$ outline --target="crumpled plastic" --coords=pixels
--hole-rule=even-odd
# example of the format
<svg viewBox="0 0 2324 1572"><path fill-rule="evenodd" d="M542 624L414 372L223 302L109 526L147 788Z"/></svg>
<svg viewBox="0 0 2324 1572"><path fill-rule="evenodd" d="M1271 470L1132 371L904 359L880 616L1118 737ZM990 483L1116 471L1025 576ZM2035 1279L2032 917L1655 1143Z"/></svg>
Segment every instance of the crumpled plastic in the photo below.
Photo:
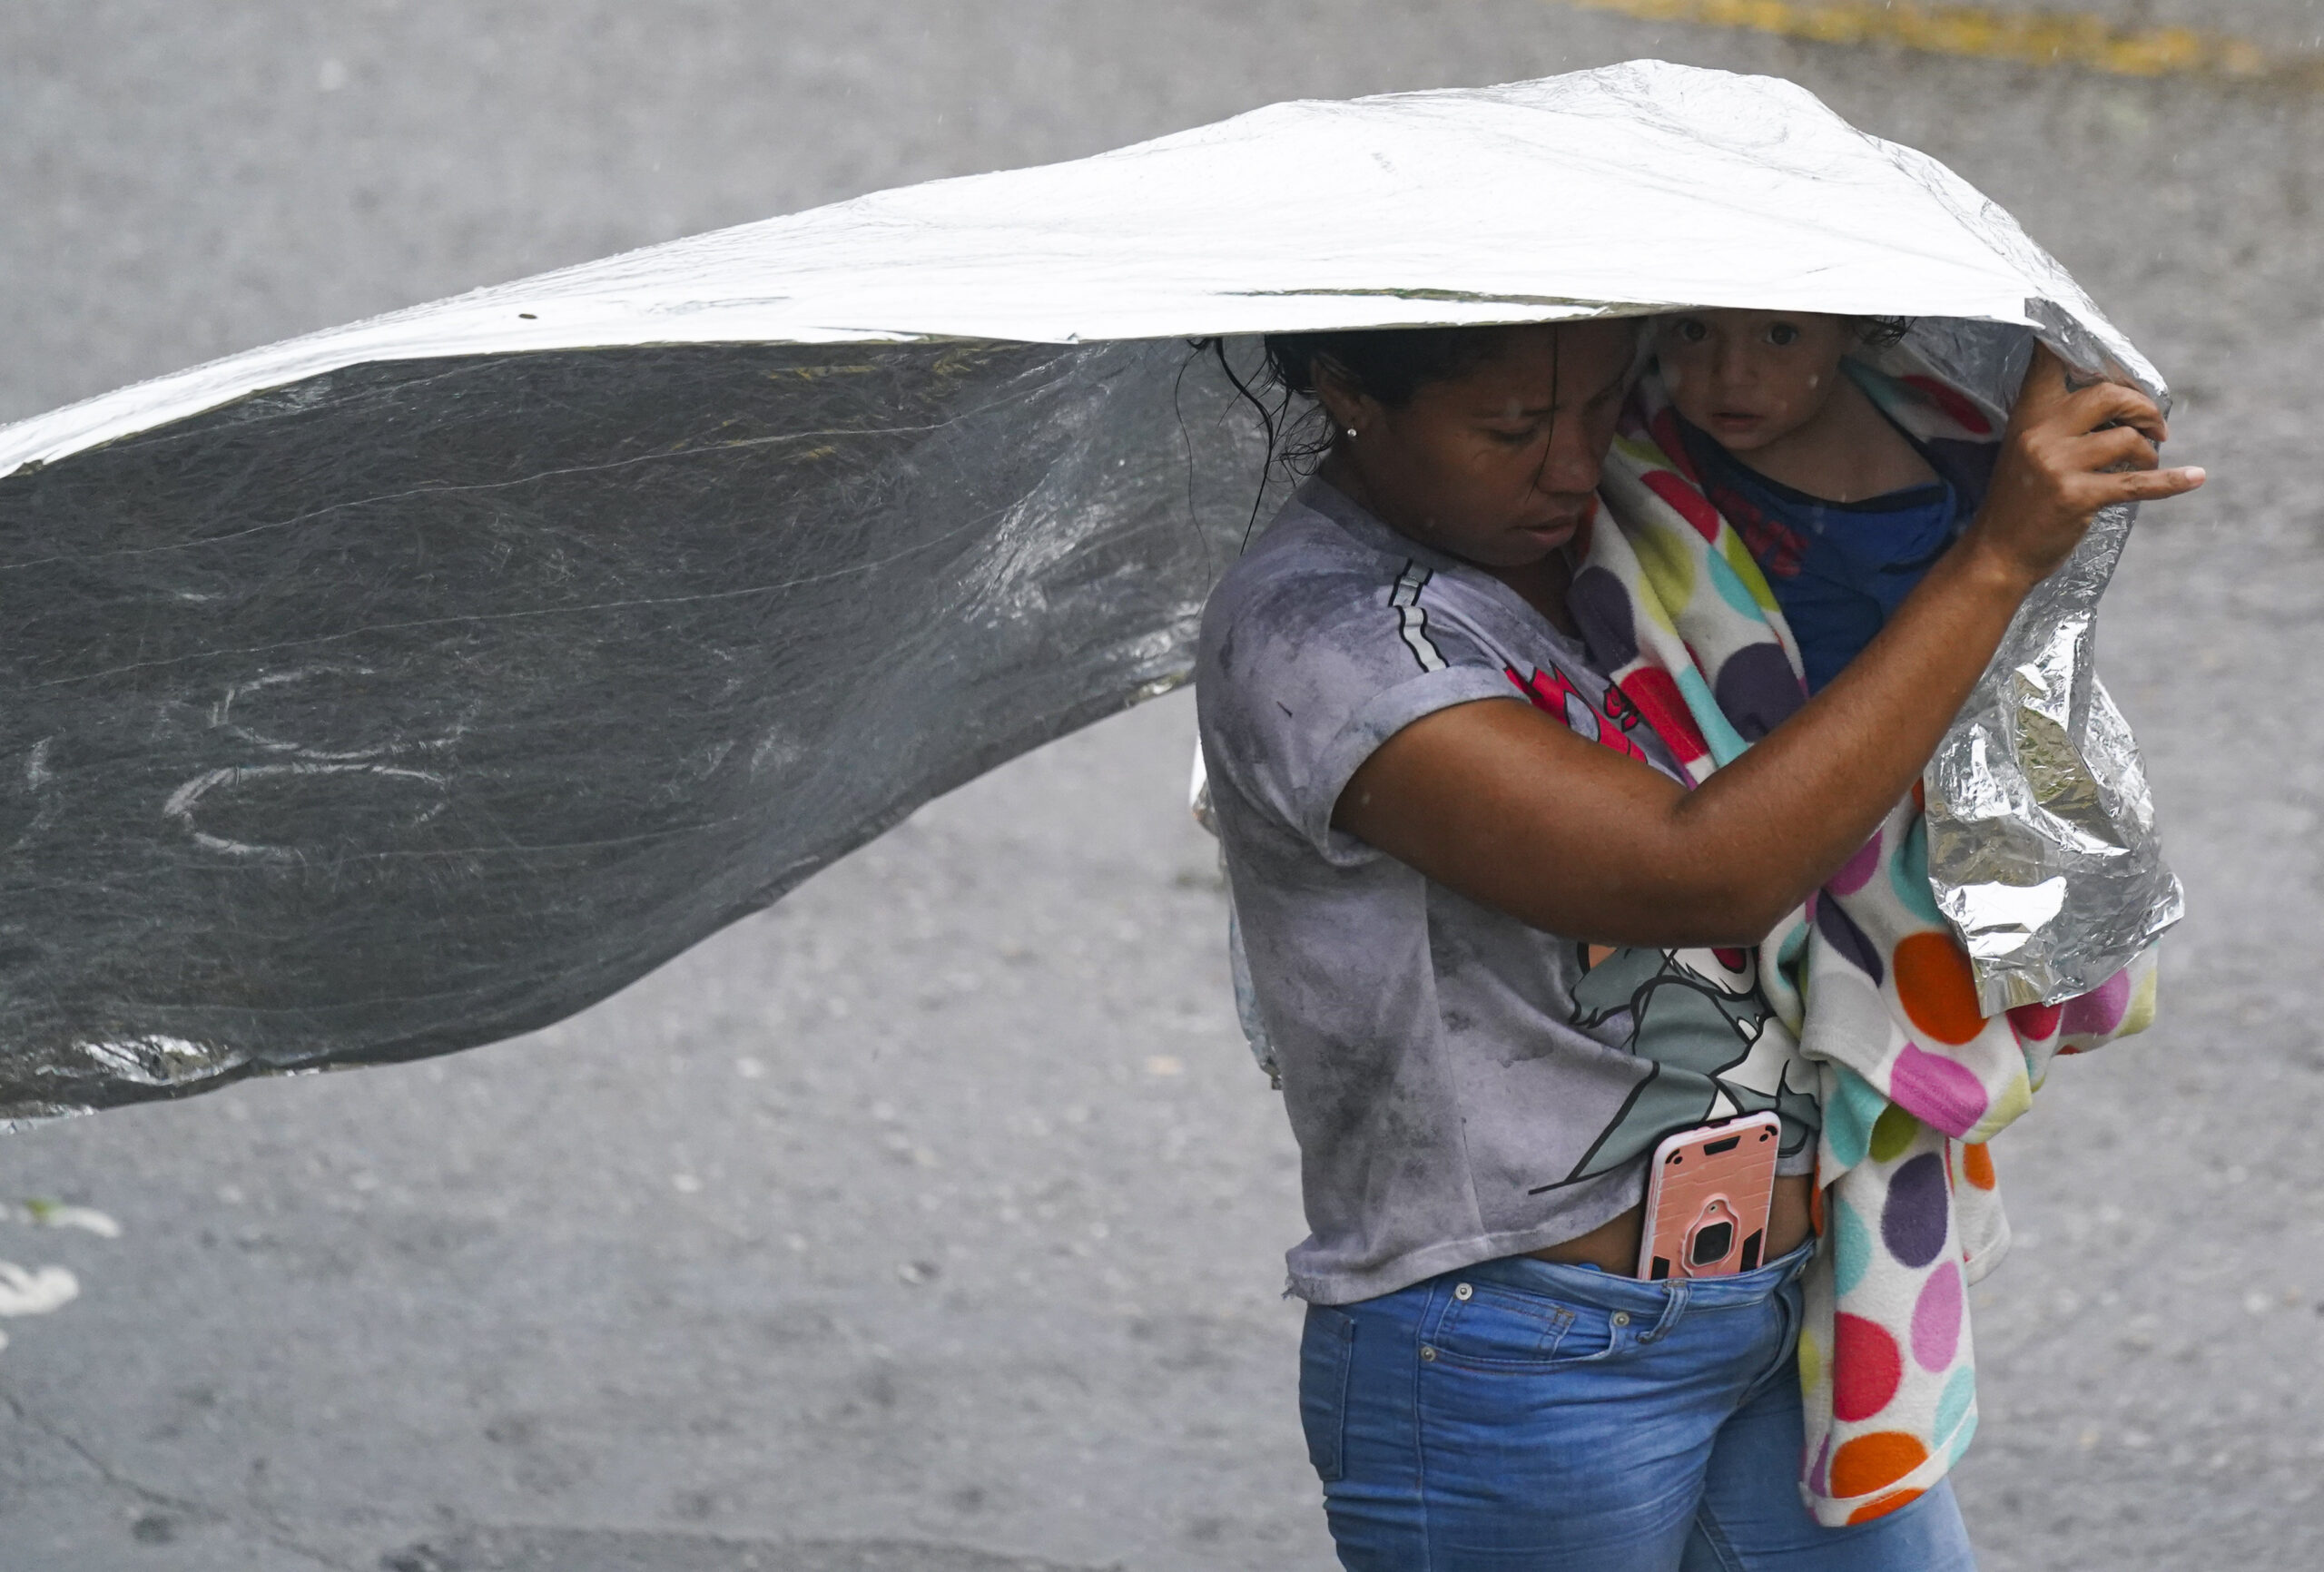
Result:
<svg viewBox="0 0 2324 1572"><path fill-rule="evenodd" d="M2026 600L1987 670L1924 773L1930 875L1938 907L1968 952L1984 1014L2065 999L2100 986L2160 938L2184 915L2182 889L2163 859L2150 792L2133 735L2093 671L2098 602L2126 544L2136 509L2126 506L2102 511L2068 562ZM2006 409L2023 376L2033 336L1983 323L1937 319L1915 323L1905 348L1996 410ZM2104 361L2097 347L2075 331L2057 329L2041 335L2086 368Z"/></svg>
<svg viewBox="0 0 2324 1572"><path fill-rule="evenodd" d="M1638 315L1683 304L1896 315L2003 399L2035 336L2083 368L2162 392L2159 376L2005 213L1926 157L1858 133L1792 84L1644 62L1502 88L1282 105L1094 159L919 186L628 254L245 353L0 430L0 1117L23 1119L198 1091L248 1075L414 1058L537 1028L610 994L982 770L1185 680L1203 598L1280 493L1247 384L1264 331ZM1932 879L1992 1001L2061 997L2097 980L2178 916L2133 746L2089 672L2090 618L2129 524L2110 519L2028 607L1929 771Z"/></svg>

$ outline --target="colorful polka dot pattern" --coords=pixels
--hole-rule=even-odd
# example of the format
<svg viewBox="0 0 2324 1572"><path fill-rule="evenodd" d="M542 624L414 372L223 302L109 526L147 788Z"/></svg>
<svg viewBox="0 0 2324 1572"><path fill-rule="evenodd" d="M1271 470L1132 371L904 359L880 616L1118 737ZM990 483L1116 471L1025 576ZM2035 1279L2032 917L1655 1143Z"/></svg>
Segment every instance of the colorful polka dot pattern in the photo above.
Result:
<svg viewBox="0 0 2324 1572"><path fill-rule="evenodd" d="M1840 1526L1892 1512L1938 1482L1965 1449L1975 1427L1974 1344L1965 1289L2005 1248L2006 1228L1987 1140L2028 1106L2054 1055L2093 1046L2152 1018L2152 954L2088 996L1988 1019L1980 1013L1970 963L1940 915L1928 885L1925 826L1917 791L1894 810L1871 840L1764 944L1760 971L1777 1015L1820 1079L1823 1123L1818 1154L1825 1247L1807 1277L1799 1361L1807 1420L1806 1494L1820 1522ZM1698 783L1804 703L1797 648L1746 545L1696 487L1659 389L1649 378L1627 412L1600 489L1612 526L1594 529L1574 588L1573 609L1594 653ZM1880 383L1883 406L1917 435L1989 439L1994 427L1974 404L1940 381Z"/></svg>

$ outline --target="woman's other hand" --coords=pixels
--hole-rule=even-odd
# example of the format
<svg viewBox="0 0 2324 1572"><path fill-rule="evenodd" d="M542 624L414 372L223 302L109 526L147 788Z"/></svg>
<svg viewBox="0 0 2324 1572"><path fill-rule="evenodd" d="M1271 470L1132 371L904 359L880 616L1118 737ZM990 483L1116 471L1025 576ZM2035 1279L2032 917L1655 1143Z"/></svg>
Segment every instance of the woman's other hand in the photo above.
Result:
<svg viewBox="0 0 2324 1572"><path fill-rule="evenodd" d="M2108 506L2163 498L2191 491L2204 483L2201 467L2161 468L2158 448L2167 437L2166 422L2153 400L2136 389L2112 382L2082 380L2045 347L2037 345L2011 415L1985 502L1963 542L2026 588L2048 575L2070 555L2096 513Z"/></svg>

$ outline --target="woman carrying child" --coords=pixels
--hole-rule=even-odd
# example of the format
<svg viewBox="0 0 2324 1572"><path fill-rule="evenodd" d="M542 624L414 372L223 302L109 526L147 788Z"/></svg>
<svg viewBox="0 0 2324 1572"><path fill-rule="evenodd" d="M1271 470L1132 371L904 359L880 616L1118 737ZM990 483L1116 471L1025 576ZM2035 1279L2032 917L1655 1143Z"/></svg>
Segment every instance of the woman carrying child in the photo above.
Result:
<svg viewBox="0 0 2324 1572"><path fill-rule="evenodd" d="M1315 398L1332 422L1323 464L1211 598L1197 666L1203 747L1254 988L1300 1145L1310 1236L1290 1253L1291 1290L1310 1303L1303 1355L1302 1414L1344 1565L1385 1568L1965 1567L1972 1562L1955 1504L1942 1481L1846 1528L1817 1527L1797 1490L1804 1428L1796 1351L1810 1243L1817 1098L1780 1055L1753 948L1864 848L1913 784L2028 591L2063 560L2099 507L2191 490L2201 471L2156 467L2164 423L2150 399L2113 384L2071 388L2057 362L2038 351L1973 518L1905 565L1915 579L1788 719L1689 791L1685 763L1592 655L1572 609L1576 556L1639 357L1635 324L1600 321L1560 326L1334 333L1271 339L1268 354L1285 388ZM1782 1152L1762 1264L1721 1277L1638 1280L1645 1157L1659 1137L1748 1108L1781 1115ZM1837 488L1813 466L1770 476L1801 495L1926 486L1925 454L1907 442ZM1728 387L1693 428L1745 453L1744 407Z"/></svg>

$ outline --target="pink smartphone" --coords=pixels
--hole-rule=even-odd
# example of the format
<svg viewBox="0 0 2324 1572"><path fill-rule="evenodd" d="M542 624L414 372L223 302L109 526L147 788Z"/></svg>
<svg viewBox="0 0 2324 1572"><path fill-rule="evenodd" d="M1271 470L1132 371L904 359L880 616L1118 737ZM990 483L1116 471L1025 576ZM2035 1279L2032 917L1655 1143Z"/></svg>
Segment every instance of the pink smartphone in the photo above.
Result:
<svg viewBox="0 0 2324 1572"><path fill-rule="evenodd" d="M1659 1143L1652 1159L1638 1276L1644 1281L1717 1276L1754 1270L1761 1263L1772 1200L1781 1123L1776 1114L1768 1111L1674 1134Z"/></svg>

